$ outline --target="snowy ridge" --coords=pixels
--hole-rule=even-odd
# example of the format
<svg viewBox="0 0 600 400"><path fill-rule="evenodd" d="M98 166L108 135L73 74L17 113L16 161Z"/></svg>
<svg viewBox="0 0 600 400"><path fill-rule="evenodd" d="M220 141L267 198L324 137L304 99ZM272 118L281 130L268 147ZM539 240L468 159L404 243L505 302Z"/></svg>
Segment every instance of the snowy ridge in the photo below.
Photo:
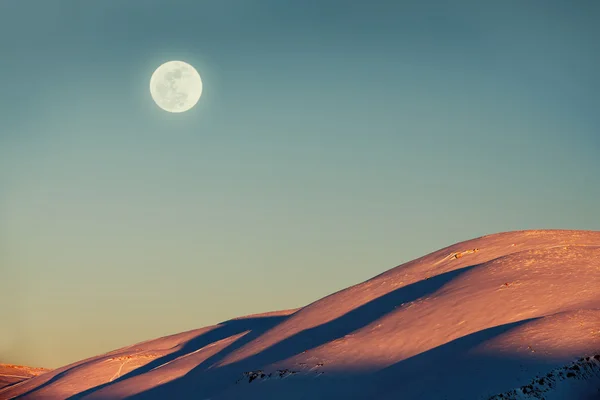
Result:
<svg viewBox="0 0 600 400"><path fill-rule="evenodd" d="M232 319L216 325L143 342L77 362L0 390L0 399L120 399L145 400L198 398L215 400L312 399L366 399L441 400L514 398L519 399L586 400L584 392L595 385L596 359L577 366L582 371L565 370L563 380L559 370L574 360L600 351L600 231L537 230L500 233L458 243L391 269L373 278L327 296L299 309L259 314ZM538 383L551 370L555 374Z"/></svg>

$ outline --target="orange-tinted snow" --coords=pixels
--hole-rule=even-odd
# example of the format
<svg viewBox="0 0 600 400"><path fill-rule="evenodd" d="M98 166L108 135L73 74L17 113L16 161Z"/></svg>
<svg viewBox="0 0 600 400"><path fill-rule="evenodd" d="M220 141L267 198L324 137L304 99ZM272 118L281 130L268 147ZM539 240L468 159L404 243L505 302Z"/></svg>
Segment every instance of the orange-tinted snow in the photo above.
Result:
<svg viewBox="0 0 600 400"><path fill-rule="evenodd" d="M10 364L0 364L0 390L36 376L40 375L50 370L43 368L35 368L23 366L19 366Z"/></svg>
<svg viewBox="0 0 600 400"><path fill-rule="evenodd" d="M228 321L218 325L145 342L64 367L0 391L0 400L22 395L27 398L121 398L138 394L135 398L173 398L186 397L219 399L258 398L393 398L402 394L407 398L484 398L527 384L532 378L584 356L600 353L600 232L547 230L510 232L486 236L453 245L390 270L369 280L321 299L301 309L255 315Z"/></svg>

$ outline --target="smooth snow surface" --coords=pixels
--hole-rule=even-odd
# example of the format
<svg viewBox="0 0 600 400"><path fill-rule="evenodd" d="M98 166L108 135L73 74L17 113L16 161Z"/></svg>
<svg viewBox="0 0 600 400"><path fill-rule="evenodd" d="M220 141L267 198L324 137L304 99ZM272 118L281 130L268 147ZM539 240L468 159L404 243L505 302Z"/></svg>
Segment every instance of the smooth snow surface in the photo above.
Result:
<svg viewBox="0 0 600 400"><path fill-rule="evenodd" d="M230 320L217 325L144 342L69 365L0 390L0 399L187 399L312 399L564 399L581 400L600 399L600 274L600 232L547 230L510 232L486 236L453 245L390 270L367 281L338 292L299 309L251 316Z"/></svg>

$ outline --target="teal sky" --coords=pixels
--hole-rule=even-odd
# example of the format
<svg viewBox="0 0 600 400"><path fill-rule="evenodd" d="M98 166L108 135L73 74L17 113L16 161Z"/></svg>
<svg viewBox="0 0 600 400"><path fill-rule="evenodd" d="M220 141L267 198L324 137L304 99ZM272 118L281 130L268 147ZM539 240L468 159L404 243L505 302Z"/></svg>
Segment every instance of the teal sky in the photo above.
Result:
<svg viewBox="0 0 600 400"><path fill-rule="evenodd" d="M349 1L213 0L61 1L1 0L0 5L0 77L0 302L0 362L54 367L140 341L207 325L245 314L297 307L452 243L499 231L546 228L600 229L600 27L599 1ZM158 65L174 58L194 65L203 77L204 91L198 105L185 114L168 114L153 104L148 87L151 74Z"/></svg>

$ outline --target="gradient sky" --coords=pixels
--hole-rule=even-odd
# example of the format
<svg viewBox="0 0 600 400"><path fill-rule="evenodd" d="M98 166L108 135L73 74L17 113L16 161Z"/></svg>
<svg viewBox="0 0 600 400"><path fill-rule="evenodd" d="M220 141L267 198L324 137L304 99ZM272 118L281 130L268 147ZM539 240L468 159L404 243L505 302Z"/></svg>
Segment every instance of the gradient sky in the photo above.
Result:
<svg viewBox="0 0 600 400"><path fill-rule="evenodd" d="M143 340L213 324L240 315L297 307L455 242L502 231L539 228L600 229L600 1L480 1L212 0L63 1L1 0L0 5L0 77L0 303L0 362L55 367ZM193 64L204 78L203 98L189 113L170 114L158 109L149 95L149 79L156 66L173 58Z"/></svg>

